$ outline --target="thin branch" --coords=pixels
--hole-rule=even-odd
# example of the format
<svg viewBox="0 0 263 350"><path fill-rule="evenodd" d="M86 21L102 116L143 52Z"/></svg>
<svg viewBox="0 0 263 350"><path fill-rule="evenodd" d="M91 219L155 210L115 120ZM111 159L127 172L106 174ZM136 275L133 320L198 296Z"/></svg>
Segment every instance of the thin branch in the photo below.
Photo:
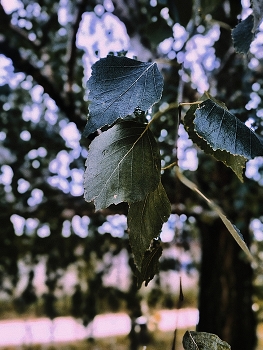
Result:
<svg viewBox="0 0 263 350"><path fill-rule="evenodd" d="M253 262L255 266L255 267L259 267L258 261L256 259L252 254L248 248L242 236L238 230L227 218L220 207L213 201L208 198L198 189L197 185L184 176L182 172L180 171L179 167L176 166L176 174L178 178L183 184L203 198L209 206L220 218L230 233L236 241L246 255L249 261ZM261 270L263 266L260 266Z"/></svg>
<svg viewBox="0 0 263 350"><path fill-rule="evenodd" d="M27 32L21 28L17 27L10 23L9 26L12 31L15 32L23 39L35 49L39 49L40 47L40 41L38 39L34 40L30 40Z"/></svg>
<svg viewBox="0 0 263 350"><path fill-rule="evenodd" d="M161 169L161 170L165 170L170 169L178 165L178 162L176 161L162 168Z"/></svg>
<svg viewBox="0 0 263 350"><path fill-rule="evenodd" d="M9 46L9 42L6 40L2 40L4 41L0 41L0 52L11 59L15 68L20 71L28 75L32 76L37 83L42 86L44 90L55 102L62 112L64 112L68 119L76 124L78 128L83 129L86 123L86 121L80 117L82 116L75 114L77 113L72 113L72 106L69 106L65 101L65 100L61 94L54 86L53 82L49 80L46 76L43 75L39 69L30 63L28 59L23 59L18 49L13 48Z"/></svg>
<svg viewBox="0 0 263 350"><path fill-rule="evenodd" d="M170 110L179 108L180 106L193 105L199 104L203 102L204 101L197 101L193 102L184 102L176 103L178 102L171 103L163 110L160 111L160 110L155 113L152 118L147 125L148 125L148 127L157 119L159 118Z"/></svg>
<svg viewBox="0 0 263 350"><path fill-rule="evenodd" d="M5 26L2 28L6 30L7 28L11 29L12 32L16 32L15 33L17 36L35 49L37 49L40 47L40 43L37 39L33 41L29 39L28 34L26 31L19 27L12 24L11 22L11 18L5 11L0 1L0 20L1 26Z"/></svg>
<svg viewBox="0 0 263 350"><path fill-rule="evenodd" d="M43 87L45 93L47 93L55 102L60 109L67 117L71 121L75 123L78 128L82 130L86 123L86 118L83 118L80 112L76 112L76 108L74 103L74 99L65 99L62 92L56 88L53 82L41 72L41 70L32 64L29 59L24 59L21 55L19 49L10 45L10 41L6 39L0 39L0 53L11 59L15 68L19 71L23 72L27 75L32 76L37 83ZM11 17L5 12L3 7L0 2L0 26L1 32L5 35L7 29L10 30L12 36L16 38L19 43L22 39L25 44L31 46L32 50L37 50L41 47L38 41L31 41L28 37L27 32L11 23ZM75 53L72 53L71 63L74 67L75 59ZM76 39L77 29L74 27L73 31ZM76 26L80 23L76 21ZM72 78L74 74L72 69ZM82 8L84 6L82 2Z"/></svg>
<svg viewBox="0 0 263 350"><path fill-rule="evenodd" d="M121 22L123 22L127 30L130 40L131 45L134 49L139 60L146 61L153 61L156 57L156 53L151 46L151 44L148 39L144 34L143 27L147 16L140 11L140 5L138 0L112 0L114 7L113 14L117 16Z"/></svg>
<svg viewBox="0 0 263 350"><path fill-rule="evenodd" d="M68 56L69 58L67 63L68 67L68 88L70 92L72 91L72 87L74 79L74 71L76 60L77 47L76 46L76 40L79 27L82 17L83 13L85 12L87 3L86 0L82 0L79 4L77 4L78 9L77 13L75 17L75 20L72 26L72 31L71 36L69 39L70 43L68 51Z"/></svg>
<svg viewBox="0 0 263 350"><path fill-rule="evenodd" d="M149 125L155 120L159 118L170 110L175 109L176 109L180 106L179 105L178 103L170 103L164 110L160 111L160 110L155 113L150 121L148 125Z"/></svg>

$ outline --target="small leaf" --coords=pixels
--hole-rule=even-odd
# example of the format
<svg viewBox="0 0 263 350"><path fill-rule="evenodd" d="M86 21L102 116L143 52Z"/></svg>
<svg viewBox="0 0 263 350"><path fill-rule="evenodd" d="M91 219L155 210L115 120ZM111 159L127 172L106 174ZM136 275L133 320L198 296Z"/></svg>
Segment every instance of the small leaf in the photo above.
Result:
<svg viewBox="0 0 263 350"><path fill-rule="evenodd" d="M237 118L226 109L210 99L207 99L199 105L195 112L195 117L194 122L195 126L195 130L199 136L203 138L212 148L214 150L224 150L234 155L242 156L247 159L251 159L255 157L263 155L263 146L256 134Z"/></svg>
<svg viewBox="0 0 263 350"><path fill-rule="evenodd" d="M142 268L140 272L136 267L135 274L137 278L137 285L139 289L144 281L146 287L148 284L159 271L159 258L161 257L162 253L162 248L160 244L160 241L156 240L154 240L150 249L145 252L142 263Z"/></svg>
<svg viewBox="0 0 263 350"><path fill-rule="evenodd" d="M183 337L183 346L185 350L231 350L231 349L230 345L226 342L222 340L216 335L211 333L201 332L190 331L186 331L186 332Z"/></svg>
<svg viewBox="0 0 263 350"><path fill-rule="evenodd" d="M135 262L139 271L143 268L143 263L142 263L145 251L150 247L152 240L159 237L163 223L167 221L171 212L171 204L161 183L161 181L155 191L149 192L143 200L139 202L131 203L128 214L129 241L133 252Z"/></svg>
<svg viewBox="0 0 263 350"><path fill-rule="evenodd" d="M252 33L252 29L254 24L254 20L253 15L249 15L246 19L240 22L232 31L232 35L234 47L237 53L246 53L250 50L250 45L254 38L254 34Z"/></svg>
<svg viewBox="0 0 263 350"><path fill-rule="evenodd" d="M242 156L237 155L233 155L225 150L215 150L202 138L198 135L194 129L194 124L195 112L197 108L197 105L192 105L190 109L187 112L184 119L184 123L187 133L188 131L189 136L194 143L201 149L206 153L213 156L217 160L222 162L233 170L240 180L243 181L243 176L244 168L246 163L246 159ZM200 99L207 98L208 97L204 97Z"/></svg>
<svg viewBox="0 0 263 350"><path fill-rule="evenodd" d="M92 133L106 125L111 125L120 118L129 118L136 108L146 111L161 98L163 86L163 78L157 67L156 63L148 62L142 62L124 57L108 56L95 63L92 67L92 76L88 81L87 86L90 91L88 98L90 102L89 107L89 117L84 132L84 136L88 136Z"/></svg>
<svg viewBox="0 0 263 350"><path fill-rule="evenodd" d="M160 159L157 144L150 130L143 124L130 121L126 121L117 124L94 139L91 143L86 163L86 169L84 177L84 194L85 200L89 202L94 200L96 209L105 208L112 204L117 204L121 202L127 202L131 203L143 200L148 193L156 189L160 181Z"/></svg>

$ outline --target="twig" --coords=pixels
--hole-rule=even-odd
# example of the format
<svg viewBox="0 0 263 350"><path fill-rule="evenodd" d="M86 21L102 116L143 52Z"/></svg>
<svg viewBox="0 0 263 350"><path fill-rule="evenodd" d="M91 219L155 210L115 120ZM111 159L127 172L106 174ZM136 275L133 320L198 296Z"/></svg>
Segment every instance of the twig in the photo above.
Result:
<svg viewBox="0 0 263 350"><path fill-rule="evenodd" d="M72 92L72 87L74 79L74 71L76 60L77 47L76 46L76 39L79 27L82 17L83 13L85 12L86 6L86 2L87 1L83 0L78 4L77 3L78 8L77 15L76 13L74 24L73 22L72 28L71 35L69 38L69 42L70 42L68 50L68 56L69 58L67 63L68 67L68 91Z"/></svg>
<svg viewBox="0 0 263 350"><path fill-rule="evenodd" d="M29 59L26 59L22 57L18 48L11 45L10 41L5 38L0 40L0 53L11 59L15 68L19 71L23 72L27 75L31 75L37 84L41 85L46 93L54 100L56 104L60 109L67 117L70 121L75 123L78 128L82 130L86 123L86 118L82 118L81 112L76 112L74 100L66 99L63 96L63 91L60 91L51 80L42 73L41 70L32 64ZM32 42L28 37L26 32L10 23L11 17L7 14L5 12L3 7L0 2L0 26L1 32L5 35L7 27L11 32L11 34L19 41L21 41L21 37L28 46L29 43L33 50L37 50L40 46L36 41ZM72 58L73 66L75 59ZM74 33L76 30L74 28Z"/></svg>
<svg viewBox="0 0 263 350"><path fill-rule="evenodd" d="M11 17L7 14L6 13L0 1L0 21L1 25L5 26L5 30L9 27L11 30L13 32L28 44L34 48L34 49L38 49L40 47L40 43L38 40L34 40L34 41L29 39L28 34L26 31L19 27L12 24L11 21Z"/></svg>
<svg viewBox="0 0 263 350"><path fill-rule="evenodd" d="M27 75L31 75L36 82L43 87L44 91L53 99L62 112L64 112L68 119L76 124L78 128L83 129L86 123L86 121L80 117L82 116L75 114L77 113L72 113L72 107L68 106L59 91L55 88L53 83L45 76L41 72L38 68L31 64L27 59L23 59L18 49L15 49L9 46L9 42L6 40L0 42L0 52L11 59L15 68L22 72L23 72Z"/></svg>
<svg viewBox="0 0 263 350"><path fill-rule="evenodd" d="M249 261L254 263L255 267L259 268L259 265L257 261L248 248L246 244L237 229L227 218L220 207L214 202L205 196L198 188L194 183L184 176L178 167L176 167L176 174L178 178L183 184L203 198L209 206L220 218L230 233L236 241L246 255ZM262 268L261 265L260 268Z"/></svg>

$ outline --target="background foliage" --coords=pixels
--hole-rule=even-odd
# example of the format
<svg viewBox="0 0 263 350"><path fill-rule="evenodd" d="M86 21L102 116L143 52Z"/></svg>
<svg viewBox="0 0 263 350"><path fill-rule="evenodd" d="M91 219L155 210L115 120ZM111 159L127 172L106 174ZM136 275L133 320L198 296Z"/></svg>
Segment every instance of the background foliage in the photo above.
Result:
<svg viewBox="0 0 263 350"><path fill-rule="evenodd" d="M0 50L2 67L0 93L1 113L0 117L1 207L0 281L2 298L12 298L17 311L23 312L37 300L39 313L44 313L53 318L61 313L58 303L62 295L69 294L73 297L66 308L76 317L81 317L86 325L98 313L108 309L127 308L133 321L141 314L141 294L137 292L136 280L130 272L134 267L131 261L124 216L119 216L120 223L116 224L111 214L127 214L127 206L122 204L95 213L93 206L83 200L83 172L89 141L80 136L85 127L88 110L86 82L91 73L90 66L110 51L128 50L129 57L136 56L139 60L156 62L164 78L164 88L162 100L153 108L153 112L162 111L169 103L197 101L206 89L220 101L224 101L230 112L262 135L262 76L261 31L252 43L248 55L237 54L233 46L231 30L251 13L248 3L231 0L219 1L98 1L54 1L44 0L37 3L24 0L11 12L4 2L0 6ZM252 294L253 271L242 255L240 249L218 219L202 200L180 183L171 169L163 173L162 181L172 205L173 218L165 228L175 232L170 241L163 244L164 252L160 267L166 274L182 267L179 253L173 247L190 251L200 236L202 252L199 303L200 317L199 330L215 333L235 349L253 349L255 344L255 330L256 322L252 307L259 310L260 293ZM243 185L227 167L198 151L186 137L182 125L178 126L175 110L170 109L152 125L152 131L159 142L162 157L161 166L169 165L174 159L177 132L179 128L178 151L179 165L209 198L216 200L230 219L241 231L248 245L252 243L251 251L261 257L262 223L262 199L261 160L251 161L247 166ZM148 297L149 305L175 306L177 299L171 296L169 287L164 288L162 274L152 282ZM122 256L127 263L113 286L105 281L114 261ZM36 268L42 262L45 266L45 287L40 290L34 289L37 279ZM76 278L69 293L65 290L63 280L70 269L74 270ZM127 275L127 285L118 288L118 282ZM131 348L138 346L138 340L131 336ZM256 287L261 287L261 276L256 275ZM26 276L21 284L20 278L21 272ZM191 152L198 155L198 168L196 159Z"/></svg>

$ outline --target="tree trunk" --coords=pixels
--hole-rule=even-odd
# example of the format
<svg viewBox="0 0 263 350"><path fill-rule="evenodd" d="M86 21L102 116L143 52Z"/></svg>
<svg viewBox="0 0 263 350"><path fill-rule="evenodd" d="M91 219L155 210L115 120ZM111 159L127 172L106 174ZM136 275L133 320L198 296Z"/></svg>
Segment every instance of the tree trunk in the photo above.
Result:
<svg viewBox="0 0 263 350"><path fill-rule="evenodd" d="M212 225L200 222L202 253L202 259L201 264L199 305L200 317L197 330L216 334L231 345L231 350L251 350L255 349L256 343L256 320L255 315L252 310L252 297L253 289L252 285L253 273L251 266L246 260L242 251L220 220L216 219ZM249 234L242 229L242 233L246 242L248 242Z"/></svg>

